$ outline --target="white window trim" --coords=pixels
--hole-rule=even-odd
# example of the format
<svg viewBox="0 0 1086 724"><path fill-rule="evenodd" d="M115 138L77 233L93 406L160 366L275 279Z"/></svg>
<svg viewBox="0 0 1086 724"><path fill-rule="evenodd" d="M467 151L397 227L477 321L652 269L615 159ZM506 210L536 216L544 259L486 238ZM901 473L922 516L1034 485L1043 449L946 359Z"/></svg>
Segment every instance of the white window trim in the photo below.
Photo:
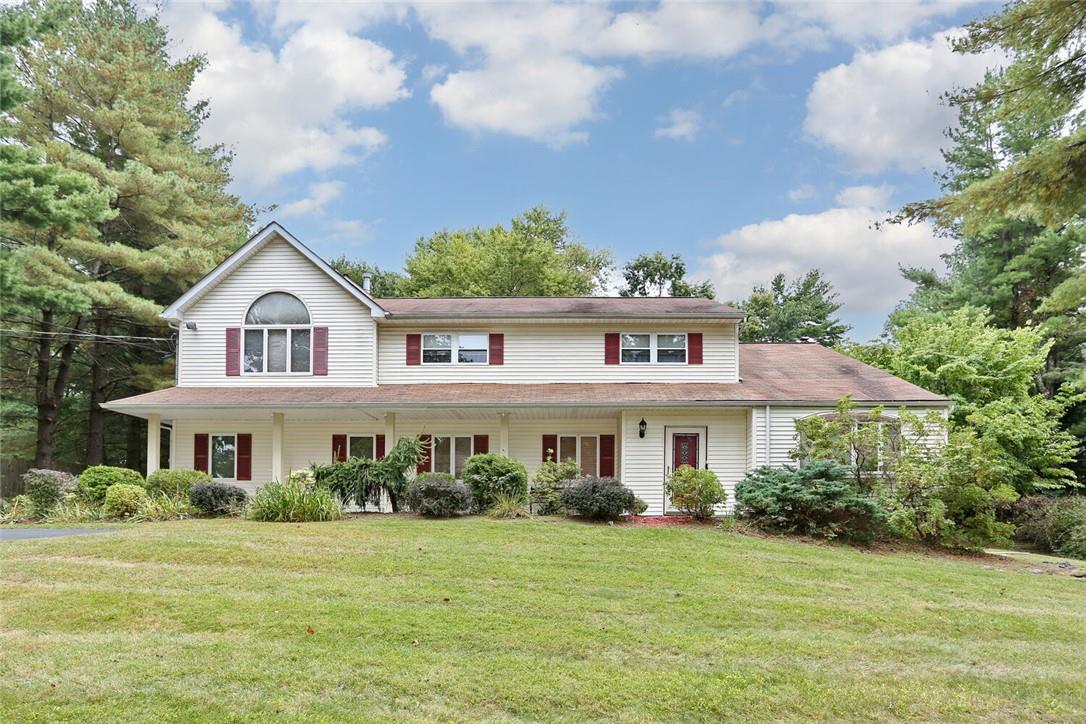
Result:
<svg viewBox="0 0 1086 724"><path fill-rule="evenodd" d="M371 438L372 442L372 447L375 461L377 452L376 441L377 433L344 433L346 440L346 448L345 453L348 458L350 457L351 442L352 438Z"/></svg>
<svg viewBox="0 0 1086 724"><path fill-rule="evenodd" d="M208 472L212 479L216 481L237 482L238 444L238 433L209 433L208 444ZM231 437L234 439L233 474L230 478L216 477L211 474L214 469L214 448L213 439L216 437Z"/></svg>
<svg viewBox="0 0 1086 724"><path fill-rule="evenodd" d="M600 434L592 433L582 434L578 433L574 434L564 434L560 433L556 435L558 449L554 451L556 460L559 464L563 461L561 457L561 442L562 438L576 438L576 453L575 462L582 471L583 475L583 466L581 462L581 439L589 437L596 439L596 470L595 477L600 477Z"/></svg>
<svg viewBox="0 0 1086 724"><path fill-rule="evenodd" d="M669 366L687 366L689 362L689 333L683 332L619 332L619 339L620 343L619 350L619 365L642 366L652 365ZM658 362L658 335L676 336L682 335L684 339L684 362ZM622 352L626 349L644 349L644 347L626 348L622 345L623 338L628 335L649 335L649 360L645 362L628 362L623 359ZM667 347L668 350L678 350L680 347Z"/></svg>
<svg viewBox="0 0 1086 724"><path fill-rule="evenodd" d="M467 438L469 442L469 458L475 454L474 447L475 434L451 433L435 433L430 435L429 454L429 462L430 472L437 473L444 473L456 476L452 471L440 470L435 470L436 454L436 440L439 438L450 438L450 467L453 467L455 463L455 442L457 438Z"/></svg>
<svg viewBox="0 0 1086 724"><path fill-rule="evenodd" d="M446 366L462 364L469 366L485 366L490 364L489 337L490 332L474 331L451 332L427 331L420 334L420 365ZM459 356L460 346L459 342L461 335L477 335L485 337L487 341L483 349L486 359L480 362L459 362ZM427 362L425 358L426 347L425 340L428 335L446 335L451 337L450 348L450 362Z"/></svg>
<svg viewBox="0 0 1086 724"><path fill-rule="evenodd" d="M242 375L266 377L312 376L314 358L313 325L251 325L242 327L240 350L240 366ZM309 369L305 371L294 371L290 369L280 372L267 372L268 360L268 334L269 330L284 330L288 332L287 340L286 359L289 367L293 366L292 349L293 332L297 330L310 331L309 360ZM246 331L261 331L263 335L263 371L246 371L245 366L245 335Z"/></svg>
<svg viewBox="0 0 1086 724"><path fill-rule="evenodd" d="M264 290L249 300L241 319L241 337L239 353L239 368L243 376L274 377L313 376L314 348L313 315L308 305L300 296L288 290L277 288ZM296 299L302 304L310 321L306 324L272 324L268 325L246 324L247 317L253 305L262 298L273 293L287 294ZM268 360L268 330L283 329L288 330L286 357L289 370L282 372L267 372ZM263 330L263 356L262 361L263 371L258 372L245 370L245 330ZM296 371L289 369L292 365L292 334L295 329L310 330L309 371Z"/></svg>
<svg viewBox="0 0 1086 724"><path fill-rule="evenodd" d="M877 436L876 459L876 466L874 470L860 471L863 474L882 476L886 474L884 454L884 426L888 423L896 424L899 428L899 435L902 434L900 430L900 420L896 419L886 419L884 415L884 418L875 420L858 420L854 425L853 433L857 434L861 425L875 424L878 428ZM858 468L858 461L855 446L850 452L852 460L852 465Z"/></svg>

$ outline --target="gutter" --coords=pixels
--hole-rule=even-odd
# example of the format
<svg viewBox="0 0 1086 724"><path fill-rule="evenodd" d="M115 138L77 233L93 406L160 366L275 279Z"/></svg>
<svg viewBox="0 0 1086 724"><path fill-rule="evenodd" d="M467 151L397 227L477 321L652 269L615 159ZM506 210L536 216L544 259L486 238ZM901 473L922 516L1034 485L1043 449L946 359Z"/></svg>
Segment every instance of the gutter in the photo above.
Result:
<svg viewBox="0 0 1086 724"><path fill-rule="evenodd" d="M399 402L391 400L376 402L312 402L294 401L290 402L226 403L124 403L120 401L102 403L101 408L122 413L126 409L150 410L183 409L268 409L299 408L385 408L416 409L439 408L470 408L477 409L511 407L534 407L557 408L572 406L598 408L625 407L649 408L670 407L717 407L744 408L765 405L820 408L835 405L837 400L807 401L773 400L725 400L635 401L625 400L584 402L575 400L551 402L509 401L462 402L454 403L432 402ZM860 405L943 407L952 407L954 402L947 400L917 400L875 401L853 400Z"/></svg>

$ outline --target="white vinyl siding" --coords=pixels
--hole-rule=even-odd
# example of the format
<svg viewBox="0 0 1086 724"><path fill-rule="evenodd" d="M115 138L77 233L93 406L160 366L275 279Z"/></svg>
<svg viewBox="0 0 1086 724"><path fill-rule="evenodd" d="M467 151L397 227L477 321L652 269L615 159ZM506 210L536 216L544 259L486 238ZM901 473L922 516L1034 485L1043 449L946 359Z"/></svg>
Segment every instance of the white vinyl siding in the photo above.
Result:
<svg viewBox="0 0 1086 724"><path fill-rule="evenodd" d="M795 421L805 417L833 412L832 408L770 406L770 420L768 456L766 450L765 405L753 408L753 420L751 462L752 467L759 467L767 464L776 467L787 465L795 466L798 462L790 456L797 443L797 435ZM926 408L910 407L909 410L922 418L933 409L945 415L945 408ZM896 417L900 408L888 404L884 408L884 415L888 417ZM941 441L940 432L933 428L930 435L930 442L935 443ZM865 413L877 405L863 405L856 408L858 412Z"/></svg>
<svg viewBox="0 0 1086 724"><path fill-rule="evenodd" d="M704 438L706 467L715 472L728 492L727 510L733 510L735 485L746 475L747 415L744 409L721 409L709 411L703 409L673 410L645 409L623 412L621 478L623 483L648 504L647 515L659 515L664 513L664 486L666 471L670 464L667 458L667 428L705 428ZM642 417L647 421L646 437L639 438L638 425Z"/></svg>
<svg viewBox="0 0 1086 724"><path fill-rule="evenodd" d="M305 257L279 238L271 240L209 291L184 313L184 321L198 324L194 331L180 324L178 384L182 386L270 386L322 385L341 386L376 384L376 325L369 310ZM270 291L285 291L297 296L310 310L312 326L328 326L328 373L325 377L308 374L270 373L229 376L225 374L225 328L244 327L243 321L252 301ZM254 452L254 467L258 459Z"/></svg>
<svg viewBox="0 0 1086 724"><path fill-rule="evenodd" d="M476 326L469 330L504 334L504 363L500 365L472 364L426 364L407 366L406 361L406 334L442 331L430 328L379 327L379 384L441 383L446 382L540 383L561 382L678 382L687 381L710 382L737 382L739 377L736 327L735 323L704 324L656 323L633 327L626 321L605 324L557 323L530 325L507 325L492 324L482 330ZM606 365L604 358L606 332L666 333L679 334L698 332L703 333L703 364L632 364ZM448 333L457 331L450 326Z"/></svg>

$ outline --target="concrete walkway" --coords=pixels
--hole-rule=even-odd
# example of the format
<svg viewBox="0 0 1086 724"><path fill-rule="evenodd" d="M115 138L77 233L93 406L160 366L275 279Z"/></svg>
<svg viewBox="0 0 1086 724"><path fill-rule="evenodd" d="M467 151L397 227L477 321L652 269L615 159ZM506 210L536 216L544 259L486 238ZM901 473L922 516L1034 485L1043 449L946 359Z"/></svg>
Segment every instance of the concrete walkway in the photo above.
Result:
<svg viewBox="0 0 1086 724"><path fill-rule="evenodd" d="M10 529L0 527L0 541L60 537L106 533L111 532L116 529L91 529L69 528L16 528Z"/></svg>

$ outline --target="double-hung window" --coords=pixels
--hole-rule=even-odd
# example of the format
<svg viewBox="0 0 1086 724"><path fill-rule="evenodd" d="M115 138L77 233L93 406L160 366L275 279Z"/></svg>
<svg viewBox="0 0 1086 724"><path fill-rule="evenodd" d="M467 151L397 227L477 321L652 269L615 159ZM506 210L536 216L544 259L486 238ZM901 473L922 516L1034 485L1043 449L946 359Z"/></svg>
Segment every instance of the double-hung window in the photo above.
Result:
<svg viewBox="0 0 1086 724"><path fill-rule="evenodd" d="M687 335L683 333L674 334L668 333L622 333L621 338L621 363L626 364L647 364L651 363L670 364L687 364Z"/></svg>
<svg viewBox="0 0 1086 724"><path fill-rule="evenodd" d="M348 435L348 456L354 458L375 459L375 437L372 435Z"/></svg>
<svg viewBox="0 0 1086 724"><path fill-rule="evenodd" d="M855 429L855 443L851 450L852 462L861 473L880 474L885 473L887 461L898 448L901 432L900 421L891 419L871 419L857 421ZM865 434L865 429L874 429L873 434Z"/></svg>
<svg viewBox="0 0 1086 724"><path fill-rule="evenodd" d="M212 478L232 480L236 479L237 465L237 453L236 436L232 434L212 434L210 438L210 473Z"/></svg>
<svg viewBox="0 0 1086 724"><path fill-rule="evenodd" d="M424 333L422 337L422 351L421 360L423 364L487 364L489 360L489 335L485 333Z"/></svg>
<svg viewBox="0 0 1086 724"><path fill-rule="evenodd" d="M305 306L297 297L283 292L273 292L262 296L252 304L245 318L242 370L247 374L276 373L310 373L312 366L312 330L310 316Z"/></svg>
<svg viewBox="0 0 1086 724"><path fill-rule="evenodd" d="M572 460L580 466L581 473L586 476L597 476L599 469L599 439L597 435L559 435L557 457L560 462Z"/></svg>
<svg viewBox="0 0 1086 724"><path fill-rule="evenodd" d="M473 453L473 436L434 435L432 439L432 451L431 456L433 472L447 473L459 479L464 466Z"/></svg>

